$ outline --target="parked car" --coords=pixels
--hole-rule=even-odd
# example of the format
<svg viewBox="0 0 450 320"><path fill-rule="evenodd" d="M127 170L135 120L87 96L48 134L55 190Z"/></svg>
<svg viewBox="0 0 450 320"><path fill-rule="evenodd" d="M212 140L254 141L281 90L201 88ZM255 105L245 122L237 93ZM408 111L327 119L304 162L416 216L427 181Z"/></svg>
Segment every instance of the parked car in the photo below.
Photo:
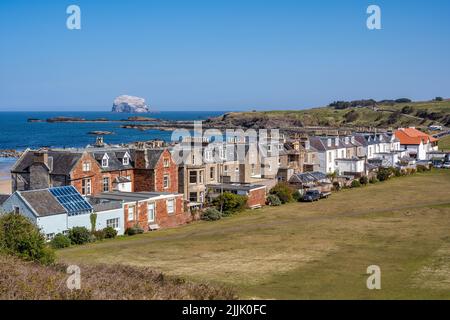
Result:
<svg viewBox="0 0 450 320"><path fill-rule="evenodd" d="M440 162L436 163L434 163L433 166L434 168L438 168L439 169L443 167L443 164Z"/></svg>
<svg viewBox="0 0 450 320"><path fill-rule="evenodd" d="M449 169L450 169L450 162L447 162L443 164L442 167L442 168Z"/></svg>
<svg viewBox="0 0 450 320"><path fill-rule="evenodd" d="M323 193L318 190L308 190L303 196L302 201L306 202L310 202L317 201L323 198L328 198L329 195L331 195L331 192L329 192Z"/></svg>

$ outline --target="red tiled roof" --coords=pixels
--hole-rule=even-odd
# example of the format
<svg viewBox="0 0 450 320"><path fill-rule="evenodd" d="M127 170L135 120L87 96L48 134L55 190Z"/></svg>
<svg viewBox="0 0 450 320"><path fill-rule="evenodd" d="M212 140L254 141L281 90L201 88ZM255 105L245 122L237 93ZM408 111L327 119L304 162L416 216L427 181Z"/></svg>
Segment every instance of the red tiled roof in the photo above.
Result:
<svg viewBox="0 0 450 320"><path fill-rule="evenodd" d="M422 142L425 144L432 142L436 142L439 140L429 135L414 128L403 128L405 129L400 129L396 131L395 132L395 136L399 139L401 144L404 145L418 145Z"/></svg>

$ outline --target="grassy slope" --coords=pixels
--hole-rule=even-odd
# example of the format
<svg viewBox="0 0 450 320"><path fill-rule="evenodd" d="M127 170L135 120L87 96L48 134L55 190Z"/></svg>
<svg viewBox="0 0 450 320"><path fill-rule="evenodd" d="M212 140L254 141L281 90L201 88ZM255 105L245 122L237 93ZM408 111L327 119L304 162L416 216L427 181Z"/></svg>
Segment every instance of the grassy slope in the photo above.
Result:
<svg viewBox="0 0 450 320"><path fill-rule="evenodd" d="M66 282L69 276L66 272L67 266L63 265L49 266L48 267L32 262L26 262L10 256L0 255L0 300L54 300L77 299L115 299L212 299L232 299L236 297L230 289L198 284L171 277L166 277L162 274L146 268L112 265L99 265L91 266L83 264L79 265L81 272L81 290L70 291L67 287Z"/></svg>
<svg viewBox="0 0 450 320"><path fill-rule="evenodd" d="M434 121L428 120L422 121L422 119L415 118L416 111L425 110L429 113L438 113L442 114L441 120L450 115L450 101L437 102L431 101L429 102L418 102L401 104L397 104L393 106L383 105L379 106L379 112L368 108L361 108L338 110L330 107L316 108L304 110L253 112L239 112L231 113L227 116L229 121L233 122L244 119L252 119L264 117L270 119L280 121L280 127L287 123L288 119L291 123L294 127L297 124L292 122L296 120L300 122L305 126L350 126L391 127L421 126L426 127ZM402 114L394 124L388 124L388 120L392 113L391 111L401 111L406 105L412 106L414 110L410 116ZM358 115L357 119L349 124L345 122L345 116L350 110L354 110Z"/></svg>
<svg viewBox="0 0 450 320"><path fill-rule="evenodd" d="M58 253L59 259L64 262L121 263L156 268L170 274L198 281L210 281L234 286L241 297L279 298L357 298L361 299L382 298L450 298L450 237L448 231L450 227L450 170L420 174L401 178L355 190L347 190L335 194L329 199L314 203L295 203L280 207L250 211L216 222L200 222L178 228L63 250ZM382 291L368 291L365 286L367 267L373 264L380 265L382 272Z"/></svg>
<svg viewBox="0 0 450 320"><path fill-rule="evenodd" d="M447 136L440 139L439 144L439 149L442 150L450 151L450 136Z"/></svg>

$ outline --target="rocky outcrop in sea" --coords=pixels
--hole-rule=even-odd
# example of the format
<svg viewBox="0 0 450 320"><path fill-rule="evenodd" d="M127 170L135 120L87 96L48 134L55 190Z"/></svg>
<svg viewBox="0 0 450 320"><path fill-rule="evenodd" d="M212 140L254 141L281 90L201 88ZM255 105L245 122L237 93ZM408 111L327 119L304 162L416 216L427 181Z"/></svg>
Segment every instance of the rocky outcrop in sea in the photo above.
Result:
<svg viewBox="0 0 450 320"><path fill-rule="evenodd" d="M122 95L122 96L117 97L114 101L112 109L112 112L131 113L144 113L149 112L149 107L145 104L145 99L138 97L126 95Z"/></svg>

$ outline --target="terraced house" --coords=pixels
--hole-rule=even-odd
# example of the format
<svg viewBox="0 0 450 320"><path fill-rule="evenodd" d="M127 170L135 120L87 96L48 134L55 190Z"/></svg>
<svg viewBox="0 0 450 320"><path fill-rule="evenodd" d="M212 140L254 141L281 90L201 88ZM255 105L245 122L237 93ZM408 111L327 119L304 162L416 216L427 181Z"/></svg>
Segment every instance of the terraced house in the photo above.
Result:
<svg viewBox="0 0 450 320"><path fill-rule="evenodd" d="M165 148L149 149L110 147L90 147L82 149L26 150L21 157L11 169L13 191L20 191L42 189L52 187L73 185L83 196L96 195L105 192L116 191L131 192L138 191L161 192L178 192L178 185L177 166L174 162L169 151Z"/></svg>

